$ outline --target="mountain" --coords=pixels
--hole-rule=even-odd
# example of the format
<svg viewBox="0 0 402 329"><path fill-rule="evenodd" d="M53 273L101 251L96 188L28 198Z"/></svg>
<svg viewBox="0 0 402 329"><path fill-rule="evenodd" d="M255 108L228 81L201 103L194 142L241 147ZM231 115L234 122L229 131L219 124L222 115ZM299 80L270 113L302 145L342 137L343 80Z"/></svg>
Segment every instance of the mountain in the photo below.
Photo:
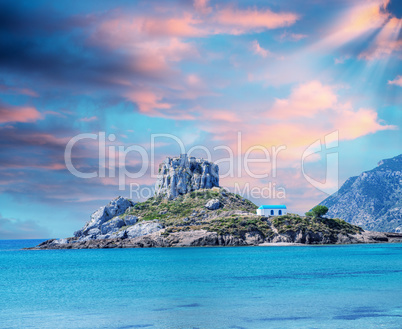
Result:
<svg viewBox="0 0 402 329"><path fill-rule="evenodd" d="M70 238L48 240L31 249L69 249L102 248L158 247L193 246L236 246L259 245L274 243L325 244L350 243L364 243L402 241L402 234L366 232L361 228L339 219L306 217L292 214L280 216L265 217L256 214L257 206L252 202L217 185L219 181L215 175L218 171L217 165L201 159L188 159L185 155L174 159L169 158L162 164L155 195L144 202L135 202L122 197L116 198L93 213L87 223Z"/></svg>
<svg viewBox="0 0 402 329"><path fill-rule="evenodd" d="M358 176L349 178L342 186L337 193L329 197L319 204L324 205L330 208L326 216L339 218L368 230L383 232L402 232L402 154L393 158L383 160L378 163L377 167L369 171L364 172Z"/></svg>

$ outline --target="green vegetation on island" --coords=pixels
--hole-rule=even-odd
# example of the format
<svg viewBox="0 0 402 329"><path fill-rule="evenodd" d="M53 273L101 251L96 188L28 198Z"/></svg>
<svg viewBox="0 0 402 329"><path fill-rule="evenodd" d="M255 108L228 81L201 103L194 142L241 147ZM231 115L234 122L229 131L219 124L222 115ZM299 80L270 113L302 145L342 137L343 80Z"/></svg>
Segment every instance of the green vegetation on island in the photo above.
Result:
<svg viewBox="0 0 402 329"><path fill-rule="evenodd" d="M239 195L228 192L221 188L215 188L196 191L182 195L172 200L155 196L128 209L121 217L128 215L136 215L140 221L158 220L165 228L163 235L166 236L172 233L185 231L204 230L222 235L230 235L240 238L245 238L246 234L258 234L264 239L272 237L276 234L291 234L295 232L305 233L309 232L322 234L329 237L339 234L356 234L362 232L361 228L338 219L321 218L325 213L325 207L320 206L313 208L312 212L302 216L291 214L268 217L260 216L255 214L257 208L255 204ZM205 207L206 203L211 199L220 201L218 209L210 210Z"/></svg>

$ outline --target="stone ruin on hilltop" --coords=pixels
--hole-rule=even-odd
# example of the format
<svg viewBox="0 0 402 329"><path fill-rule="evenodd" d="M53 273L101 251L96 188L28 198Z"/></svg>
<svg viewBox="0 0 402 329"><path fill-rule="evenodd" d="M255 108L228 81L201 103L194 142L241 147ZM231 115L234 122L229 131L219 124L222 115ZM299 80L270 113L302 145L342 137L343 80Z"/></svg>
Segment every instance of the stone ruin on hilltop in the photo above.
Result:
<svg viewBox="0 0 402 329"><path fill-rule="evenodd" d="M186 194L199 189L209 189L215 187L219 187L219 166L206 160L193 157L189 157L185 154L181 154L180 157L167 157L163 163L159 167L159 173L155 187L155 195L164 197L168 199L173 199L180 195Z"/></svg>

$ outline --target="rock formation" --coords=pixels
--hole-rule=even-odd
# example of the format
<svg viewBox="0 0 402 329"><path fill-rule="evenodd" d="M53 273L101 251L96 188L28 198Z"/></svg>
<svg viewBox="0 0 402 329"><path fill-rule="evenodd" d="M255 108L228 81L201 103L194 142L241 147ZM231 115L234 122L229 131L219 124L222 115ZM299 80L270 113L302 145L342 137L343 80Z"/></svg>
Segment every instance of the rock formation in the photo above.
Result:
<svg viewBox="0 0 402 329"><path fill-rule="evenodd" d="M183 154L178 157L173 158L169 157L160 165L158 178L155 187L155 194L158 196L162 196L168 199L173 199L180 195L182 195L200 189L208 189L219 186L219 167L215 164L206 160L193 157L188 158L186 154Z"/></svg>
<svg viewBox="0 0 402 329"><path fill-rule="evenodd" d="M73 235L77 238L76 242L84 242L93 240L97 240L119 238L132 238L153 233L162 229L162 225L157 221L153 221L137 223L138 221L138 217L129 214L125 214L125 212L130 210L136 204L130 200L122 197L117 197L107 205L100 208L92 214L90 219L81 230L76 231ZM63 243L67 239L55 240L57 244Z"/></svg>
<svg viewBox="0 0 402 329"><path fill-rule="evenodd" d="M219 209L221 205L219 199L213 199L209 200L205 205L205 209L206 208L210 210L214 210Z"/></svg>
<svg viewBox="0 0 402 329"><path fill-rule="evenodd" d="M329 197L319 204L329 207L327 217L336 217L369 230L387 232L400 232L402 225L402 154L393 158L380 161L377 167L369 171L363 172L361 175L349 178L342 186L337 194Z"/></svg>
<svg viewBox="0 0 402 329"><path fill-rule="evenodd" d="M274 244L301 244L305 245L328 244L349 244L372 243L402 243L402 234L394 233L371 232L367 231L352 235L347 235L339 234L335 240L322 233L312 232L295 232L278 234L273 238L265 238L261 235L257 233L246 233L244 237L240 237L233 235L221 235L216 232L211 232L203 229L197 230L175 232L168 235L163 234L163 230L152 233L131 238L120 238L100 239L80 241L75 238L71 238L56 240L54 239L46 241L33 248L27 248L32 250L49 249L80 249L115 248L133 248L156 247L186 247L209 246L266 246Z"/></svg>

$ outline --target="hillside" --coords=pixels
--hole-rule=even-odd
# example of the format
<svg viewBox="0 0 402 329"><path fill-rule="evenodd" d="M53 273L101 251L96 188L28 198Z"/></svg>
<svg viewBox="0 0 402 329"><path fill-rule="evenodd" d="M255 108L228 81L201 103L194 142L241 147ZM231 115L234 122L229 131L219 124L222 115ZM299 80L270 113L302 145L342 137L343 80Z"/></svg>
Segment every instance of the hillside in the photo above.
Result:
<svg viewBox="0 0 402 329"><path fill-rule="evenodd" d="M380 161L377 167L369 171L363 172L361 175L349 178L342 186L337 194L329 197L319 204L329 207L328 216L341 218L350 223L363 227L363 229L384 232L398 232L402 231L402 154L393 158Z"/></svg>

